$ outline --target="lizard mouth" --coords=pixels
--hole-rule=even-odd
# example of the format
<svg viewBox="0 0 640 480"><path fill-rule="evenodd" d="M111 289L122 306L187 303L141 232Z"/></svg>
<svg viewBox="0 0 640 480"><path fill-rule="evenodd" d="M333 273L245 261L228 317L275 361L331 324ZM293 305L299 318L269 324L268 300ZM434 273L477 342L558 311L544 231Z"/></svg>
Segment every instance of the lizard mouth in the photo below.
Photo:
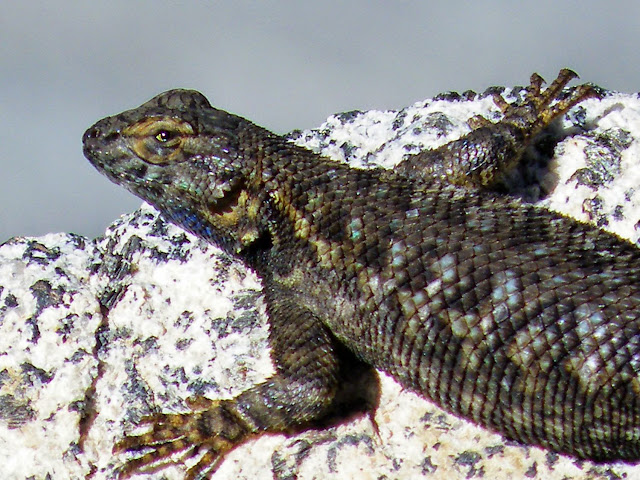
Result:
<svg viewBox="0 0 640 480"><path fill-rule="evenodd" d="M98 167L107 166L106 159L110 157L109 152L110 148L104 148L110 146L116 141L120 133L116 130L106 128L105 119L98 122L85 131L82 138L83 144L83 154L94 166Z"/></svg>

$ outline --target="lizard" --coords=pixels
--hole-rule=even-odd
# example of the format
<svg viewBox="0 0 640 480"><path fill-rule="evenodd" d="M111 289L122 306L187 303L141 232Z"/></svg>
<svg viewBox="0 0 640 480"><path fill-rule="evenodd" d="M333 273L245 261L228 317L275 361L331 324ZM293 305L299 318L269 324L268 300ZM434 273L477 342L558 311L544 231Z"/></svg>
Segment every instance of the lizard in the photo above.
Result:
<svg viewBox="0 0 640 480"><path fill-rule="evenodd" d="M138 107L101 120L84 132L84 155L101 173L157 208L165 218L243 260L261 278L268 316L270 349L275 372L269 379L228 400L190 399L188 413L156 413L140 420L149 430L139 435L127 435L115 444L114 453L130 453L119 474L122 479L139 472L154 472L174 461L194 463L185 474L189 480L214 473L230 450L260 434L308 429L330 412L343 388L345 373L357 366L385 371L401 384L454 413L519 442L594 461L640 460L640 250L624 239L558 213L493 191L500 176L519 162L536 137L556 119L587 98L598 97L598 89L588 84L565 88L577 75L565 68L545 90L542 77L534 73L523 100L510 105L499 93L493 96L503 118L494 123L481 117L472 118L469 133L440 147L408 156L393 171L356 169L318 155L243 118L213 107L198 91L179 89L164 92Z"/></svg>

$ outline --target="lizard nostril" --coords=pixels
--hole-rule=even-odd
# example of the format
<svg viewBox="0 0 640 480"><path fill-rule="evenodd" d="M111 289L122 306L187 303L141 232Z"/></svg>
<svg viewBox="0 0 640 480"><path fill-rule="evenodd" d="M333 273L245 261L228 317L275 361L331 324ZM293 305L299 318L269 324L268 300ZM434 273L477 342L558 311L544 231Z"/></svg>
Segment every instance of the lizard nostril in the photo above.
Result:
<svg viewBox="0 0 640 480"><path fill-rule="evenodd" d="M95 125L86 130L86 131L83 136L83 140L91 139L95 139L99 137L101 133L100 129L96 126Z"/></svg>
<svg viewBox="0 0 640 480"><path fill-rule="evenodd" d="M110 130L107 126L107 128L102 127L98 125L94 125L87 130L86 131L83 136L83 142L91 140L99 140L107 142L112 141L119 135L119 130Z"/></svg>

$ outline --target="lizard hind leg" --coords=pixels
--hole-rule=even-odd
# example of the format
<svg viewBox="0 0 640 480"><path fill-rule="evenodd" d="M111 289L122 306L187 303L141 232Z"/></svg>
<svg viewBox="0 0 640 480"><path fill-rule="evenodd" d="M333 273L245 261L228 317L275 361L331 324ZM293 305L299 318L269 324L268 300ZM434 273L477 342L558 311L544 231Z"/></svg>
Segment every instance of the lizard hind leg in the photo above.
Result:
<svg viewBox="0 0 640 480"><path fill-rule="evenodd" d="M578 76L570 69L562 69L558 76L546 89L542 90L543 80L538 74L531 75L531 82L522 101L510 104L500 95L493 96L494 102L505 116L499 121L494 123L480 117L474 117L468 122L473 130L459 139L432 150L425 150L403 160L396 168L396 172L406 177L420 177L432 182L457 185L471 189L492 189L521 159L533 140L557 118L583 100L598 96L598 91L594 86L587 84L581 85L569 90L565 90L566 84Z"/></svg>

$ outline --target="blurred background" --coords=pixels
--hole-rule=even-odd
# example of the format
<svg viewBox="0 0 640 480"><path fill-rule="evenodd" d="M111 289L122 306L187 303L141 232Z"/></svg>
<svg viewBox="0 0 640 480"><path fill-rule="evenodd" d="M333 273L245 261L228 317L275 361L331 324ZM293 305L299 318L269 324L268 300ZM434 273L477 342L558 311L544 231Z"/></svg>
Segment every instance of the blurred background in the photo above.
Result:
<svg viewBox="0 0 640 480"><path fill-rule="evenodd" d="M0 242L17 235L41 235L48 232L73 232L94 238L120 214L134 210L142 202L97 173L82 156L81 137L85 129L100 118L138 105L166 88L185 87L201 90L215 106L234 112L279 133L318 126L332 113L357 109L396 109L444 91L482 90L492 85L525 85L534 70L551 81L561 67L573 68L585 80L615 91L634 92L640 91L640 3L629 0L607 3L599 1L565 2L552 1L516 2L508 0L477 2L450 0L446 2L404 1L387 2L367 0L307 2L279 1L263 2L235 1L189 2L112 0L108 2L28 1L1 3L0 16Z"/></svg>

